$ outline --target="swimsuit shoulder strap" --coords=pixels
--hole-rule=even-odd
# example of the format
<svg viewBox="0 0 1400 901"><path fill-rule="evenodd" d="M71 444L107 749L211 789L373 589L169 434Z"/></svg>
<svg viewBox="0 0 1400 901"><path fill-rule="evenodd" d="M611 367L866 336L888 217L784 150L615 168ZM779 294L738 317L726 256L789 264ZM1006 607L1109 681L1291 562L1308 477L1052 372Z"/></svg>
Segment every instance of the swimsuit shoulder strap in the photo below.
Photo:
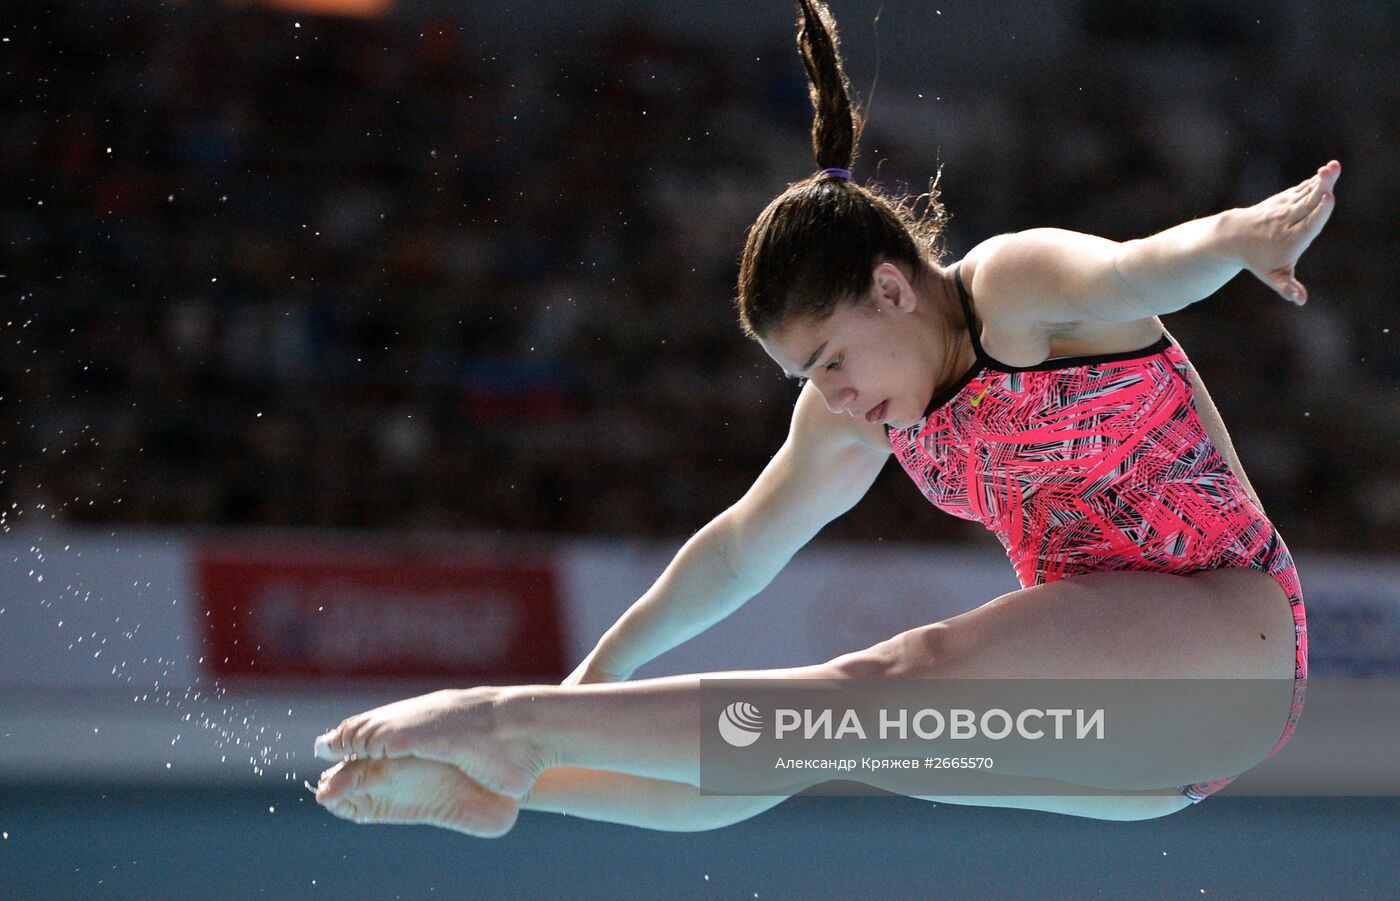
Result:
<svg viewBox="0 0 1400 901"><path fill-rule="evenodd" d="M972 301L961 274L961 263L954 270L955 279L958 287L959 297L966 323L976 356L981 360L987 357L980 340L980 325L973 310Z"/></svg>

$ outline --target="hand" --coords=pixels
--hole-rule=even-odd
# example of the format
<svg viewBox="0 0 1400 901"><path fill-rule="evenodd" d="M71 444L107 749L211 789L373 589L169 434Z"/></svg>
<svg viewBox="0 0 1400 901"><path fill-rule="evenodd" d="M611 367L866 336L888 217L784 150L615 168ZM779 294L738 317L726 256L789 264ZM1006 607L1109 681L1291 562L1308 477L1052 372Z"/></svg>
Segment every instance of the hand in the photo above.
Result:
<svg viewBox="0 0 1400 901"><path fill-rule="evenodd" d="M583 661L574 671L561 682L561 686L575 686L589 684L612 683L626 681L631 675L608 672L597 667L590 656Z"/></svg>
<svg viewBox="0 0 1400 901"><path fill-rule="evenodd" d="M1253 206L1236 211L1240 223L1241 259L1245 268L1286 299L1301 306L1307 300L1307 290L1295 277L1295 266L1299 258L1321 231L1335 207L1334 189L1341 171L1340 163L1334 160L1320 168L1314 176Z"/></svg>

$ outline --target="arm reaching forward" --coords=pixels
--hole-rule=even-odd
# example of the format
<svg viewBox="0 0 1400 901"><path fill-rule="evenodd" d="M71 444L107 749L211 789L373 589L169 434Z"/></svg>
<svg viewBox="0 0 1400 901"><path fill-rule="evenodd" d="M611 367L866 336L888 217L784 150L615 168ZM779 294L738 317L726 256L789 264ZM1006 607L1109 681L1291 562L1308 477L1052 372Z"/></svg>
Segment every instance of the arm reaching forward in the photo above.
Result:
<svg viewBox="0 0 1400 901"><path fill-rule="evenodd" d="M830 411L812 383L808 383L796 402L788 439L743 498L699 531L683 547L656 582L604 635L595 648L562 684L569 685L626 680L639 667L725 618L768 584L790 560L825 525L851 508L867 492L891 452L888 445L879 446L847 416Z"/></svg>
<svg viewBox="0 0 1400 901"><path fill-rule="evenodd" d="M1174 312L1211 295L1242 270L1248 270L1286 300L1302 305L1308 293L1294 272L1299 258L1325 226L1335 206L1335 186L1342 168L1333 160L1308 179L1254 205L1187 222L1146 238L1121 242L1058 229L1035 229L990 239L973 252L982 257L979 279L990 294L1017 299L1018 319L1047 324L1088 320L1133 321Z"/></svg>

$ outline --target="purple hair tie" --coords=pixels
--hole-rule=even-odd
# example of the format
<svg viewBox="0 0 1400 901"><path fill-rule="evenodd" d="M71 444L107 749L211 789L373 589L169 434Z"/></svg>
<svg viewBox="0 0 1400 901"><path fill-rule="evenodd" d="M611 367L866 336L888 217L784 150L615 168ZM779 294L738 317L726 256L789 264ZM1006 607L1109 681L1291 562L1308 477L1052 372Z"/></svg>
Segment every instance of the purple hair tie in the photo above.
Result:
<svg viewBox="0 0 1400 901"><path fill-rule="evenodd" d="M849 181L851 178L851 171L848 169L832 167L828 168L822 170L821 174L842 180Z"/></svg>

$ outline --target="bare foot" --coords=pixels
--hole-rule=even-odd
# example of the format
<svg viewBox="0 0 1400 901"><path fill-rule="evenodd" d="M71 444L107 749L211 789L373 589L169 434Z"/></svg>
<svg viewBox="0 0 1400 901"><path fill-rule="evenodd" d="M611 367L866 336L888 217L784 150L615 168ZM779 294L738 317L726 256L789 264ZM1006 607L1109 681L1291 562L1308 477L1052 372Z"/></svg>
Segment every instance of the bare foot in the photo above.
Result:
<svg viewBox="0 0 1400 901"><path fill-rule="evenodd" d="M513 827L519 814L519 802L515 799L490 792L451 765L417 758L408 757L393 759L342 761L322 774L316 793L317 801L338 817L360 823L432 825L479 837L493 838L503 835Z"/></svg>
<svg viewBox="0 0 1400 901"><path fill-rule="evenodd" d="M482 688L440 691L392 703L349 718L316 740L315 754L322 759L333 761L345 759L419 757L452 765L489 791L519 799L527 792L540 772L550 765L538 748L521 736L507 734L499 715L500 688Z"/></svg>

